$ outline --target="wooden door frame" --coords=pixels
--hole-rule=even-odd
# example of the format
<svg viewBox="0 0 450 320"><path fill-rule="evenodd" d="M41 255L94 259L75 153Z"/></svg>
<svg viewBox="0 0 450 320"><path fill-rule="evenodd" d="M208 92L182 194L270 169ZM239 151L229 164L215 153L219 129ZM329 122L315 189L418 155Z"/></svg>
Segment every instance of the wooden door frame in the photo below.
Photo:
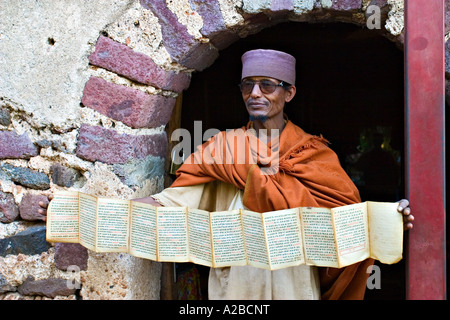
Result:
<svg viewBox="0 0 450 320"><path fill-rule="evenodd" d="M445 187L445 83L444 24L444 0L405 0L405 137L406 159L406 195L410 201L415 221L414 228L408 232L406 256L406 298L411 300L420 299L446 299L446 264Z"/></svg>

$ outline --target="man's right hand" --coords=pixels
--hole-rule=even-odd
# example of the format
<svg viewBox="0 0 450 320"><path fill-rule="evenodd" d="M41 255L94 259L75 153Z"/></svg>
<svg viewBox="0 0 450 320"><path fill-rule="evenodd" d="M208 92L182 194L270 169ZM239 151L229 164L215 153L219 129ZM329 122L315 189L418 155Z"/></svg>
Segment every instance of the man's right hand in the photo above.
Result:
<svg viewBox="0 0 450 320"><path fill-rule="evenodd" d="M47 210L49 203L53 198L53 194L50 194L48 197L48 203L41 201L40 200L38 204L42 208L38 209L38 213L44 216L43 221L46 221L47 217L46 219L47 214Z"/></svg>

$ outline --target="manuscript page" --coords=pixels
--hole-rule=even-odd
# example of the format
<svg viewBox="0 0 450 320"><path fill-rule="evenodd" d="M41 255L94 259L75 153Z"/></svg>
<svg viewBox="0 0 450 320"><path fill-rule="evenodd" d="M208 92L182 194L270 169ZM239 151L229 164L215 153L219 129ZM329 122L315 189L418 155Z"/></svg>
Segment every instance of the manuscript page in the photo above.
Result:
<svg viewBox="0 0 450 320"><path fill-rule="evenodd" d="M299 212L299 208L293 208L295 209L290 209L268 212L263 214L264 225L270 264L270 269L274 270L286 267L295 266L305 263L303 252L302 236L301 232Z"/></svg>
<svg viewBox="0 0 450 320"><path fill-rule="evenodd" d="M128 252L129 224L130 200L125 200L106 198L98 198L97 207L97 219L96 242L96 252Z"/></svg>
<svg viewBox="0 0 450 320"><path fill-rule="evenodd" d="M343 267L363 260L370 256L368 231L367 208L366 203L358 203L355 204L334 208L332 210L334 226L336 237L338 255L339 267Z"/></svg>
<svg viewBox="0 0 450 320"><path fill-rule="evenodd" d="M270 269L264 229L262 217L261 213L245 210L241 210L242 223L243 227L244 239L247 256L247 263L252 266L260 268Z"/></svg>
<svg viewBox="0 0 450 320"><path fill-rule="evenodd" d="M95 251L96 228L97 204L97 197L86 194L79 192L79 221L80 235L80 239L79 243L89 249Z"/></svg>
<svg viewBox="0 0 450 320"><path fill-rule="evenodd" d="M46 240L49 242L54 242L79 243L79 221L78 217L79 213L78 196L78 192L62 192L55 194L47 209L47 217Z"/></svg>
<svg viewBox="0 0 450 320"><path fill-rule="evenodd" d="M242 266L247 264L244 243L240 213L239 209L235 210L218 212L211 212L211 231L213 251L213 267L238 266Z"/></svg>
<svg viewBox="0 0 450 320"><path fill-rule="evenodd" d="M157 207L157 229L158 261L181 262L188 262L189 259L187 228L187 207Z"/></svg>
<svg viewBox="0 0 450 320"><path fill-rule="evenodd" d="M156 218L156 207L152 206L152 205L135 201L131 201L130 228L130 245L129 252L134 256L157 261L157 251Z"/></svg>
<svg viewBox="0 0 450 320"><path fill-rule="evenodd" d="M403 241L403 219L401 214L397 211L398 203L368 202L367 203L369 215L368 219L369 223L369 233L370 241L371 257L380 261L381 263L390 264L396 263L402 259Z"/></svg>
<svg viewBox="0 0 450 320"><path fill-rule="evenodd" d="M301 221L306 264L311 265L331 267L338 268L337 252L332 220L331 209L321 208L304 207L300 208L301 214Z"/></svg>
<svg viewBox="0 0 450 320"><path fill-rule="evenodd" d="M203 265L212 267L212 246L211 241L210 218L210 213L207 211L196 209L188 209L188 228L189 250L189 260L194 263Z"/></svg>

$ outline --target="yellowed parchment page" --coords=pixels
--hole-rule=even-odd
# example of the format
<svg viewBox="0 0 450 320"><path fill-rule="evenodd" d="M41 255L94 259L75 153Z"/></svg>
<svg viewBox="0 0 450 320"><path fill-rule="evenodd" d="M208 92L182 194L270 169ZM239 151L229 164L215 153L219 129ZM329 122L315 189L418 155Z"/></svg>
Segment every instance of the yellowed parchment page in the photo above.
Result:
<svg viewBox="0 0 450 320"><path fill-rule="evenodd" d="M157 260L157 245L156 222L156 207L149 204L135 201L131 201L130 228L130 234L129 253L134 256L155 261Z"/></svg>
<svg viewBox="0 0 450 320"><path fill-rule="evenodd" d="M343 267L364 260L370 256L368 231L367 206L365 202L334 208L332 209L333 221L336 239L338 254L339 267Z"/></svg>
<svg viewBox="0 0 450 320"><path fill-rule="evenodd" d="M303 250L302 238L299 213L299 208L295 208L291 209L281 210L263 213L264 226L268 251L269 255L270 269L273 270L304 264L305 260Z"/></svg>
<svg viewBox="0 0 450 320"><path fill-rule="evenodd" d="M129 230L129 223L130 201L126 200L107 198L98 198L97 207L96 246L96 252L128 252Z"/></svg>
<svg viewBox="0 0 450 320"><path fill-rule="evenodd" d="M207 266L212 266L212 245L211 241L210 218L210 213L207 211L196 209L188 209L188 228L189 250L189 260L194 263Z"/></svg>
<svg viewBox="0 0 450 320"><path fill-rule="evenodd" d="M187 207L157 207L157 243L158 261L179 262L188 262L189 260L188 240L187 227Z"/></svg>
<svg viewBox="0 0 450 320"><path fill-rule="evenodd" d="M79 220L80 236L79 243L85 247L91 250L95 251L96 240L97 206L97 197L90 195L79 192Z"/></svg>
<svg viewBox="0 0 450 320"><path fill-rule="evenodd" d="M46 241L51 242L79 243L79 211L78 192L74 191L68 191L66 192L61 192L55 193L53 199L49 204L47 211L46 234Z"/></svg>
<svg viewBox="0 0 450 320"><path fill-rule="evenodd" d="M327 267L338 267L337 252L331 213L331 209L324 208L302 207L300 211L304 249L305 254L306 264L311 265Z"/></svg>
<svg viewBox="0 0 450 320"><path fill-rule="evenodd" d="M403 244L403 219L401 214L397 211L398 203L374 202L368 202L368 210L369 214L368 218L369 222L369 232L371 253L371 257L385 264L392 264L402 260Z"/></svg>
<svg viewBox="0 0 450 320"><path fill-rule="evenodd" d="M217 212L211 212L211 230L213 253L213 267L242 266L247 264L243 235L240 213L240 209Z"/></svg>
<svg viewBox="0 0 450 320"><path fill-rule="evenodd" d="M259 268L270 269L267 247L265 236L264 226L263 225L262 214L260 213L247 210L241 210L241 214L246 252L247 256L247 264Z"/></svg>

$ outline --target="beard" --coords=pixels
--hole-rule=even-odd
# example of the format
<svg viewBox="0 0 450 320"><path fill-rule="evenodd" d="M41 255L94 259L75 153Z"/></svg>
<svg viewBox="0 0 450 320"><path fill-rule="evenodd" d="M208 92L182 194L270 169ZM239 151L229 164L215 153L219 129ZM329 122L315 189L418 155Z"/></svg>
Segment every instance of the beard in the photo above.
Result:
<svg viewBox="0 0 450 320"><path fill-rule="evenodd" d="M258 121L263 123L267 121L268 117L269 116L263 115L250 115L249 118L250 121Z"/></svg>

